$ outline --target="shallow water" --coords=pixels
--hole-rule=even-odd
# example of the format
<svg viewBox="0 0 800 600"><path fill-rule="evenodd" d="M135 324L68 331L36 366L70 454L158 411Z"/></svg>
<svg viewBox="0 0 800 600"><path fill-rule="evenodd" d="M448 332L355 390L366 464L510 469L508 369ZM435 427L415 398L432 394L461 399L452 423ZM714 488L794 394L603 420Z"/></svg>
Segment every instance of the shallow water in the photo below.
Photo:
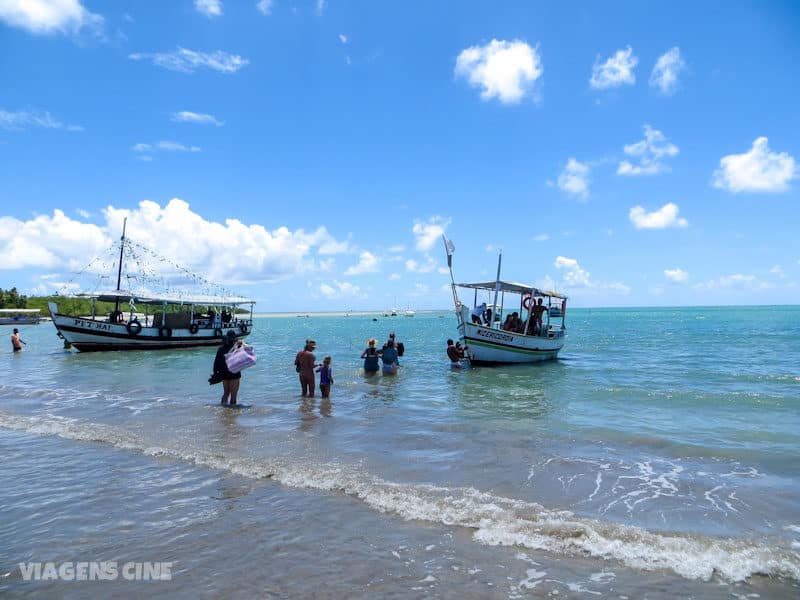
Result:
<svg viewBox="0 0 800 600"><path fill-rule="evenodd" d="M521 597L528 595L662 597L797 597L800 576L800 307L571 310L567 344L559 361L527 366L449 370L443 341L455 335L455 319L447 313L418 313L415 318L355 316L259 318L251 339L260 361L243 375L240 399L254 408L232 411L214 406L221 390L206 383L214 353L207 350L81 354L63 351L50 323L23 329L26 351L0 359L0 450L6 458L0 500L5 518L0 525L0 590L7 595L111 596L166 595L286 596ZM19 561L174 561L171 582L22 582ZM331 354L336 381L330 402L301 399L292 361L306 336L318 340L317 358ZM367 337L383 338L393 329L408 348L398 377L364 377L358 356Z"/></svg>

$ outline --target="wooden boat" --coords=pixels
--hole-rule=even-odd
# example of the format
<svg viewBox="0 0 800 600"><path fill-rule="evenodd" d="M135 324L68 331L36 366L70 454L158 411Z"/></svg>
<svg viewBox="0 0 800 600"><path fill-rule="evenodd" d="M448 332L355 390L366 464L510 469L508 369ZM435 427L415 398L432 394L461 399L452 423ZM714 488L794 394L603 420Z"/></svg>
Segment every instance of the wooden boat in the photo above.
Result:
<svg viewBox="0 0 800 600"><path fill-rule="evenodd" d="M0 309L0 325L34 325L39 323L42 319L40 309L34 309L15 308L11 309Z"/></svg>
<svg viewBox="0 0 800 600"><path fill-rule="evenodd" d="M454 250L453 243L444 237L451 277L451 283L459 334L471 363L477 365L493 365L536 362L556 358L566 339L565 321L567 296L551 291L543 291L532 285L501 280L500 275L502 255L498 259L497 275L494 281L470 283L456 283L452 272L452 257ZM503 330L504 317L516 311L524 323L519 329ZM484 305L496 307L491 316L473 317L474 310L470 306L478 307ZM534 321L534 304L538 304L539 298L543 303L541 328ZM459 298L458 290L472 290L473 296L469 305ZM487 293L492 303L478 303L480 291Z"/></svg>
<svg viewBox="0 0 800 600"><path fill-rule="evenodd" d="M79 351L148 350L218 346L225 335L232 331L241 339L252 333L254 300L231 295L147 294L120 289L126 244L124 227L120 245L119 265L116 289L75 295L76 298L88 298L91 302L91 314L79 316L68 315L60 312L56 302L48 302L48 308L59 336ZM115 310L98 315L97 302L114 303Z"/></svg>

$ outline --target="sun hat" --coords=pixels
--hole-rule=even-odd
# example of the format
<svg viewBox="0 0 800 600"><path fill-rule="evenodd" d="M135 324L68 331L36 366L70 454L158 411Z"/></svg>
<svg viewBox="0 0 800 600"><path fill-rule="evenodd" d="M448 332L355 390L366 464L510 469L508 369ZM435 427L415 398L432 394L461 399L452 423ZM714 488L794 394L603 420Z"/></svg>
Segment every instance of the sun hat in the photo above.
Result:
<svg viewBox="0 0 800 600"><path fill-rule="evenodd" d="M369 346L373 346L377 344L377 342L376 338L371 338L367 341L367 345Z"/></svg>

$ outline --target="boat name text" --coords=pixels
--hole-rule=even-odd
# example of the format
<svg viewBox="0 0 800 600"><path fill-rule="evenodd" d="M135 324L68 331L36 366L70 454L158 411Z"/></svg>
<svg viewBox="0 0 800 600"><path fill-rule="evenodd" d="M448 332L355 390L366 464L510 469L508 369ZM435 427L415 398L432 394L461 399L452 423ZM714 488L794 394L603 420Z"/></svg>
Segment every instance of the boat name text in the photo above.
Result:
<svg viewBox="0 0 800 600"><path fill-rule="evenodd" d="M91 328L104 331L111 331L111 326L110 324L94 321L83 319L74 319L74 326L79 326L87 328Z"/></svg>
<svg viewBox="0 0 800 600"><path fill-rule="evenodd" d="M503 340L509 342L514 340L514 336L508 334L489 330L479 329L476 331L476 335L487 338Z"/></svg>

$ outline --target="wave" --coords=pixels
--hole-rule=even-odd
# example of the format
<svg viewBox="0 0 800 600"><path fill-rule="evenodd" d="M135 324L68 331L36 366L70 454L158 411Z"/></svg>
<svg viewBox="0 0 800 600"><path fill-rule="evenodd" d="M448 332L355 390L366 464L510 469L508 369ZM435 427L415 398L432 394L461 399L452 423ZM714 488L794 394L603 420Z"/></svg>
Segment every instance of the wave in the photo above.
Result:
<svg viewBox="0 0 800 600"><path fill-rule="evenodd" d="M696 535L655 533L638 527L579 517L569 512L548 509L536 503L499 496L470 487L448 487L390 482L365 472L357 466L333 464L316 464L284 458L270 459L223 456L199 449L154 446L136 435L109 425L86 423L59 416L35 417L15 415L0 411L0 428L72 440L101 443L151 456L164 456L199 466L255 479L272 479L288 487L341 493L359 499L374 510L398 515L404 518L472 529L475 541L489 545L516 546L562 554L616 560L629 567L644 570L668 569L688 579L710 580L715 575L729 582L742 581L755 574L786 577L800 581L800 553L774 540L768 545L744 539L718 538Z"/></svg>

